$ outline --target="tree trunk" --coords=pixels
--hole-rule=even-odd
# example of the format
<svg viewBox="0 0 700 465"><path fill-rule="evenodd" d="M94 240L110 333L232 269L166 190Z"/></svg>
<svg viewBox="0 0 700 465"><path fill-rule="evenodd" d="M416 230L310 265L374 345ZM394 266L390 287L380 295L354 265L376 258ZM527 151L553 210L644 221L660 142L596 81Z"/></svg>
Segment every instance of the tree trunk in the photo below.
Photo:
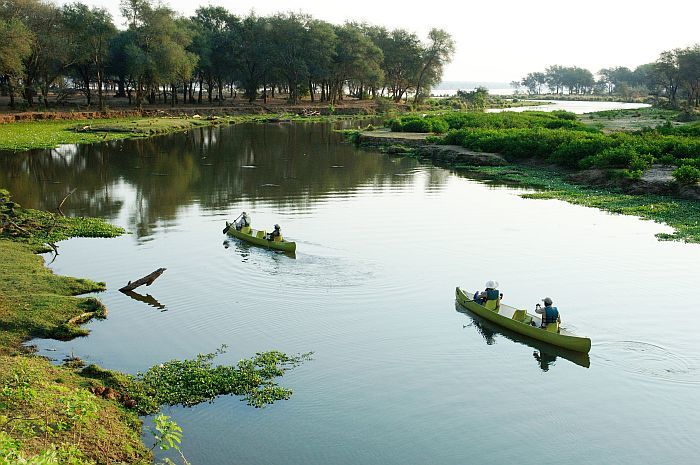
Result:
<svg viewBox="0 0 700 465"><path fill-rule="evenodd" d="M91 104L91 94L90 81L89 77L84 79L85 89L85 91L87 103L88 108Z"/></svg>
<svg viewBox="0 0 700 465"><path fill-rule="evenodd" d="M14 86L13 88L11 77L8 76L7 79L8 90L10 101L10 105L9 103L10 108L14 108L15 106Z"/></svg>
<svg viewBox="0 0 700 465"><path fill-rule="evenodd" d="M197 103L200 104L202 103L203 83L203 77L200 73L199 80L198 79L199 83L198 100Z"/></svg>

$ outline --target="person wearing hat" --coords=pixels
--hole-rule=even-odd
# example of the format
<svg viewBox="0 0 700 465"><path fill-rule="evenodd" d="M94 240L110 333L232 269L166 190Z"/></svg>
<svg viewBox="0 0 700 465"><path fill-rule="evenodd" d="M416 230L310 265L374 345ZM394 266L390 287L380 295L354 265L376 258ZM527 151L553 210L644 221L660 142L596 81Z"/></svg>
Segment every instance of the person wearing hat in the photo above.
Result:
<svg viewBox="0 0 700 465"><path fill-rule="evenodd" d="M502 296L498 290L498 282L491 280L486 282L485 286L485 290L477 295L474 300L489 309L494 310L499 307Z"/></svg>
<svg viewBox="0 0 700 465"><path fill-rule="evenodd" d="M279 224L275 224L274 226L274 230L270 233L268 233L267 238L267 240L271 241L275 240L276 237L280 237L281 235L281 228Z"/></svg>
<svg viewBox="0 0 700 465"><path fill-rule="evenodd" d="M557 307L554 308L552 299L549 297L547 297L542 300L545 306L541 307L539 303L536 305L535 312L542 315L542 323L541 327L546 328L550 324L556 324L557 332L559 332L559 326L561 322L560 315Z"/></svg>

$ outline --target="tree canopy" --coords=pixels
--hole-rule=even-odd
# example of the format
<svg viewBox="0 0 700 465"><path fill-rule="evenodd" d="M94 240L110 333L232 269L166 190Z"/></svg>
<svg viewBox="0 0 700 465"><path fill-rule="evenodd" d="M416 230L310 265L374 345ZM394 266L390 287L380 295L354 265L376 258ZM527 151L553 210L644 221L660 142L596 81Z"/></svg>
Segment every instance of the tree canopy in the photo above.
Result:
<svg viewBox="0 0 700 465"><path fill-rule="evenodd" d="M104 105L103 93L109 88L118 97L134 98L136 106L160 101L201 103L203 99L220 104L227 98L226 89L232 94L240 90L250 101L280 92L296 103L303 97L334 103L349 95L361 99L384 95L397 101L413 96L416 101L429 93L430 88L441 80L444 67L451 60L455 46L449 32L433 28L424 43L414 32L356 23L333 24L299 13L281 13L265 17L249 14L242 18L219 6L202 6L190 17L184 17L155 0L120 0L120 10L126 21L124 30L119 30L106 10L77 2L61 6L42 0L0 0L0 33L4 39L0 47L0 83L3 93L22 96L27 105L34 105L37 95L46 106L49 92L83 93L89 106L96 92L100 108Z"/></svg>

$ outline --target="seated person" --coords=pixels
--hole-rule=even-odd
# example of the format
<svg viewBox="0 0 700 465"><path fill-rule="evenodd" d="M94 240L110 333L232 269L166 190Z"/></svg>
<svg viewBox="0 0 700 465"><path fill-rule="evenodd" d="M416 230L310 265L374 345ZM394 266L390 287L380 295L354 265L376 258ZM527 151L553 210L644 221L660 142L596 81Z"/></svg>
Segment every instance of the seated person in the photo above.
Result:
<svg viewBox="0 0 700 465"><path fill-rule="evenodd" d="M240 231L243 227L249 227L251 224L251 217L245 212L243 212L241 216L234 223L236 230Z"/></svg>
<svg viewBox="0 0 700 465"><path fill-rule="evenodd" d="M547 297L543 299L545 306L541 307L539 303L536 305L535 312L542 315L542 323L541 328L546 328L550 324L556 324L557 332L559 332L559 326L561 321L559 312L557 307L552 306L553 302L551 298Z"/></svg>
<svg viewBox="0 0 700 465"><path fill-rule="evenodd" d="M502 296L498 290L498 282L490 280L485 285L485 291L479 293L477 298L473 299L479 304L484 305L493 309L498 308L500 304L500 300ZM486 304L492 302L488 305Z"/></svg>
<svg viewBox="0 0 700 465"><path fill-rule="evenodd" d="M281 229L279 224L275 224L274 226L274 230L266 235L266 239L269 241L274 241L276 237L281 237Z"/></svg>

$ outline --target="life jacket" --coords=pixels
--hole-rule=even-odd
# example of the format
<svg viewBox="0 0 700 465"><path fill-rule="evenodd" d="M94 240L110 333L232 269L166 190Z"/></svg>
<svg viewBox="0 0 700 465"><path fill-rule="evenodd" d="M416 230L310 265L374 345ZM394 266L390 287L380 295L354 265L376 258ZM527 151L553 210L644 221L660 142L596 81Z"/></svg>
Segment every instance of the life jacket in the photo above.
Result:
<svg viewBox="0 0 700 465"><path fill-rule="evenodd" d="M486 296L487 300L498 300L500 296L500 294L498 290L492 289L487 289L486 292Z"/></svg>
<svg viewBox="0 0 700 465"><path fill-rule="evenodd" d="M543 315L543 323L545 324L556 323L558 319L559 315L559 313L557 307L547 306L545 306L545 311Z"/></svg>

